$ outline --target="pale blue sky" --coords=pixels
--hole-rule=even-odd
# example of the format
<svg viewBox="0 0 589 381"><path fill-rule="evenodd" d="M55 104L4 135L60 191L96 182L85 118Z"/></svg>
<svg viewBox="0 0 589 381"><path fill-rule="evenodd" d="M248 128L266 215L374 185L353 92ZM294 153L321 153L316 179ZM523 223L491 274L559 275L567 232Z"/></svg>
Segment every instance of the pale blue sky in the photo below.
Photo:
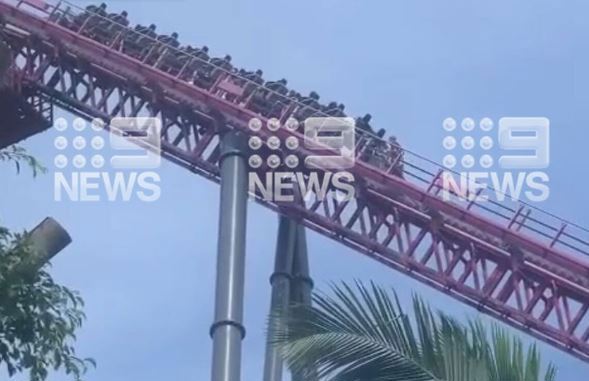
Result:
<svg viewBox="0 0 589 381"><path fill-rule="evenodd" d="M316 89L324 99L344 102L351 113L372 113L375 126L384 128L408 148L438 161L443 156L441 121L448 116L463 117L544 116L550 118L552 130L550 180L551 198L540 206L586 226L589 222L585 155L589 138L589 119L585 111L589 100L589 57L587 48L589 3L582 1L527 0L467 1L302 0L296 2L280 0L216 1L110 1L110 9L128 10L132 20L146 24L156 22L162 32L179 32L182 42L207 45L219 56L229 52L237 64L252 69L263 68L267 79L289 78L289 85L304 92ZM75 242L55 260L52 272L58 280L82 292L87 304L88 321L79 336L79 353L97 358L99 368L89 374L88 381L115 381L208 380L210 372L211 343L207 331L212 320L218 201L218 186L166 162L159 171L162 178L162 198L156 203L88 203L54 202L52 172L33 181L27 172L17 177L10 166L0 168L2 183L0 206L1 222L15 228L30 228L47 215L54 216L68 228ZM260 380L264 347L264 326L269 300L268 277L271 273L277 217L255 204L250 204L247 247L246 324L249 333L244 343L243 380ZM319 289L336 280L369 279L397 288L403 301L408 301L413 291L424 295L433 305L458 316L477 315L459 303L316 234L308 234L312 271ZM560 381L586 381L588 365L542 344L544 358L554 361L560 369ZM24 145L51 168L54 156L53 131L31 139Z"/></svg>

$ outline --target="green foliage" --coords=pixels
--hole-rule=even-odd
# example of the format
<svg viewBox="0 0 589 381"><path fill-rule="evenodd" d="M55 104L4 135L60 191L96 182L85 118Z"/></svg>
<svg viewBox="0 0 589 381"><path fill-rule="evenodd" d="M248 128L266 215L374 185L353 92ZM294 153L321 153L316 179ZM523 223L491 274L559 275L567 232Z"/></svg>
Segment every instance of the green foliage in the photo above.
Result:
<svg viewBox="0 0 589 381"><path fill-rule="evenodd" d="M29 373L31 381L41 381L46 379L50 369L62 369L76 381L81 380L81 376L87 371L89 364L93 364L93 360L77 358L72 342L76 339L75 332L82 324L85 317L82 310L83 301L78 294L61 285L56 284L46 270L34 271L36 264L26 262L28 258L32 258L31 249L27 243L26 234L12 234L7 229L0 227L0 365L4 365L10 375L25 372Z"/></svg>
<svg viewBox="0 0 589 381"><path fill-rule="evenodd" d="M26 233L15 234L0 225L0 366L5 368L10 376L28 372L29 381L42 381L46 379L50 370L62 370L75 381L80 381L90 365L95 366L94 360L79 358L72 344L76 338L75 331L82 326L84 318L82 298L75 292L54 282L52 278L42 267L40 271ZM17 172L20 172L20 163L23 162L31 167L34 176L45 170L41 164L20 147L13 146L0 151L0 161L10 161L15 163Z"/></svg>
<svg viewBox="0 0 589 381"><path fill-rule="evenodd" d="M401 307L395 294L373 284L369 286L357 282L355 288L344 283L332 286L333 296L318 293L314 295L314 306L294 305L285 313L273 313L270 320L270 340L281 349L282 354L293 371L306 375L305 380L320 379L339 381L536 381L542 380L540 355L535 345L526 348L518 338L512 338L504 331L495 326L488 332L480 321L472 321L465 326L443 312L435 312L418 297L414 297L413 310L413 320ZM554 381L556 374L555 367L549 365L543 377L544 381Z"/></svg>
<svg viewBox="0 0 589 381"><path fill-rule="evenodd" d="M11 162L15 165L17 173L20 173L21 167L21 163L23 162L28 165L31 169L34 177L41 173L45 173L46 169L38 160L26 152L24 148L14 145L4 149L0 149L0 162Z"/></svg>

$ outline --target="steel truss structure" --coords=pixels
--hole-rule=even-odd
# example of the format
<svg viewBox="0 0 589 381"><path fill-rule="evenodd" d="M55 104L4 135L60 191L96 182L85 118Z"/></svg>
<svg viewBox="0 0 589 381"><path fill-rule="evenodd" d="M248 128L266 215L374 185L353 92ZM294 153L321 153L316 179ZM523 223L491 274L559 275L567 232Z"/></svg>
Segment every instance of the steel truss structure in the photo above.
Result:
<svg viewBox="0 0 589 381"><path fill-rule="evenodd" d="M589 264L582 256L589 254L587 231L521 204L463 202L441 199L439 181L442 171L424 159L406 152L403 158L404 176L398 176L389 168L380 168L360 159L350 171L357 180L355 198L341 202L334 198L297 198L296 202L286 203L257 199L260 203L299 223L451 296L458 300L589 362ZM171 74L157 67L157 61L150 64L124 54L111 44L104 44L49 20L50 8L41 10L21 2L17 5L7 0L0 0L0 11L6 22L2 32L13 53L12 82L15 91L26 88L51 100L54 105L88 119L101 118L108 120L116 116L155 116L162 119L162 156L212 181L220 182L220 135L226 129L237 131L246 136L256 135L265 140L271 135L265 128L255 132L248 128L248 122L256 116L266 124L267 120L230 93L239 86L228 76L207 88L198 87L182 79L181 73ZM290 136L303 137L297 132L281 129L275 133L282 139ZM280 120L285 121L296 109L296 104L283 112ZM300 146L296 153L302 157L309 152Z"/></svg>

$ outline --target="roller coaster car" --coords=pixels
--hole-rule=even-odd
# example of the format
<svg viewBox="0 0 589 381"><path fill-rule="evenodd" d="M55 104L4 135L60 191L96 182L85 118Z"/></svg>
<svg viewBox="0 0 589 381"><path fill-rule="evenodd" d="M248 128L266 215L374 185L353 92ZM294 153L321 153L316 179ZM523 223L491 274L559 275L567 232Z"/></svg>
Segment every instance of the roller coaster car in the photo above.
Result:
<svg viewBox="0 0 589 381"><path fill-rule="evenodd" d="M215 86L215 94L227 100L232 101L239 100L243 99L245 89L242 82L236 80L232 77L227 75L223 75L217 80L217 84Z"/></svg>
<svg viewBox="0 0 589 381"><path fill-rule="evenodd" d="M132 57L139 60L143 60L147 54L151 51L153 44L152 40L146 36L138 36L133 33L123 35L121 47L119 48L123 53Z"/></svg>
<svg viewBox="0 0 589 381"><path fill-rule="evenodd" d="M189 63L190 57L187 55L180 52L165 48L159 52L159 58L157 58L155 65L157 68L173 75L178 75L183 68L188 69L184 67ZM197 69L192 65L195 70Z"/></svg>
<svg viewBox="0 0 589 381"><path fill-rule="evenodd" d="M402 178L403 176L403 151L401 147L398 143L391 144L359 131L357 130L356 136L357 142L356 149L359 154L360 160L389 173Z"/></svg>
<svg viewBox="0 0 589 381"><path fill-rule="evenodd" d="M88 13L74 14L70 6L68 6L65 10L61 11L57 10L49 15L49 21L55 22L59 25L76 32L80 31L83 26L84 30L80 33L90 38L94 38L93 30L100 22L100 20L95 16Z"/></svg>
<svg viewBox="0 0 589 381"><path fill-rule="evenodd" d="M116 42L120 41L123 37L123 33L125 32L128 25L128 21L125 23L114 22L110 20L102 20L90 30L90 37L95 40L105 45L113 46Z"/></svg>
<svg viewBox="0 0 589 381"><path fill-rule="evenodd" d="M268 89L260 87L251 94L247 103L247 108L264 116L267 117L281 118L288 107L291 103L291 101L288 97L278 94L273 93Z"/></svg>
<svg viewBox="0 0 589 381"><path fill-rule="evenodd" d="M75 30L75 17L69 5L64 11L55 10L49 17L49 21L54 22L63 27L73 30Z"/></svg>
<svg viewBox="0 0 589 381"><path fill-rule="evenodd" d="M191 80L196 86L212 91L217 95L229 101L243 104L248 108L268 118L273 117L282 119L289 114L301 121L310 117L324 114L318 111L320 106L317 100L309 97L300 105L280 90L270 86L258 87L232 74L234 70L229 59L203 59L196 50L180 52L167 46L164 40L156 42L152 36L136 32L129 32L125 30L129 23L125 16L112 14L106 18L87 12L72 16L69 9L55 16L60 24L76 31L83 29L81 33L103 44L108 45L161 70L185 80ZM403 178L402 150L398 144L390 144L360 133L357 135L365 141L358 147L362 150L359 159L376 167ZM281 84L280 80L272 85Z"/></svg>
<svg viewBox="0 0 589 381"><path fill-rule="evenodd" d="M211 73L212 69L206 64L194 73L193 82L198 87L206 89L210 89L213 83Z"/></svg>
<svg viewBox="0 0 589 381"><path fill-rule="evenodd" d="M187 81L191 81L195 74L199 69L202 64L195 59L195 58L191 56L187 56L180 59L179 62L181 65L176 75L178 75L181 80Z"/></svg>

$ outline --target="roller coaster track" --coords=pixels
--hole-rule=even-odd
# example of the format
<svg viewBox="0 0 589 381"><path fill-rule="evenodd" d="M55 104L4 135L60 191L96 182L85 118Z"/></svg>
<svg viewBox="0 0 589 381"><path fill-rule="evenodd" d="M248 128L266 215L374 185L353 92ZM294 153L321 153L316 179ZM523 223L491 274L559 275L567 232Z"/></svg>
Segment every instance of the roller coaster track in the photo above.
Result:
<svg viewBox="0 0 589 381"><path fill-rule="evenodd" d="M320 199L316 196L285 203L256 199L265 206L287 215L322 234L453 297L458 300L589 362L589 245L589 231L524 204L510 200L496 201L488 189L489 202L463 202L455 194L449 202L440 196L439 179L443 169L419 156L406 151L403 160L404 174L400 176L362 160L349 170L359 182L353 200L339 201L334 198ZM235 86L228 77L207 89L196 86L158 68L155 63L148 64L49 20L58 6L43 6L42 2L0 0L0 13L5 21L2 33L12 52L11 84L16 91L36 91L53 105L88 119L101 118L108 120L117 116L154 116L162 119L162 156L212 181L219 182L219 117L224 121L224 128L239 130L246 136L270 137L270 132L265 129L255 132L248 128L248 123L254 116L267 123L265 118L228 95ZM290 136L303 137L297 132L281 129L275 133L282 139ZM301 157L308 152L300 146L297 152ZM286 110L282 120L289 116Z"/></svg>

